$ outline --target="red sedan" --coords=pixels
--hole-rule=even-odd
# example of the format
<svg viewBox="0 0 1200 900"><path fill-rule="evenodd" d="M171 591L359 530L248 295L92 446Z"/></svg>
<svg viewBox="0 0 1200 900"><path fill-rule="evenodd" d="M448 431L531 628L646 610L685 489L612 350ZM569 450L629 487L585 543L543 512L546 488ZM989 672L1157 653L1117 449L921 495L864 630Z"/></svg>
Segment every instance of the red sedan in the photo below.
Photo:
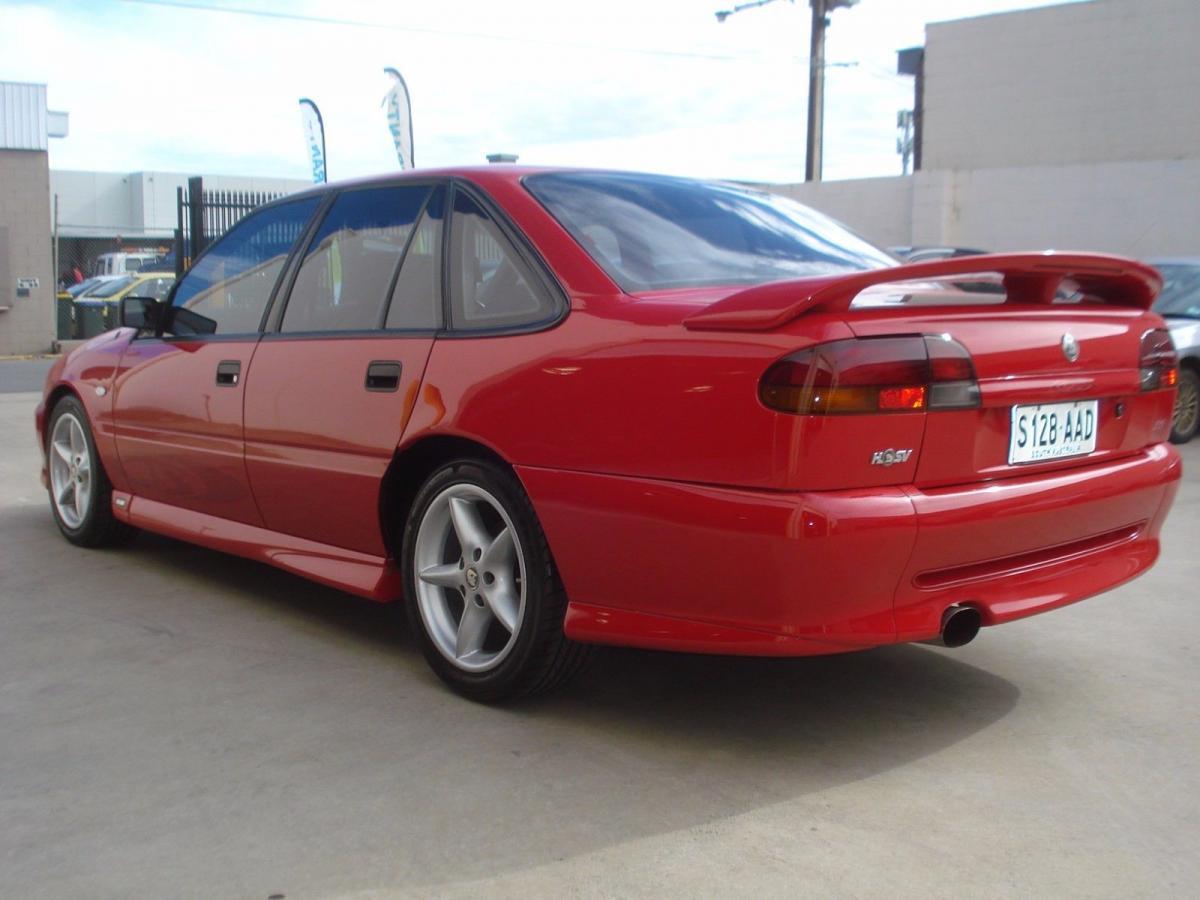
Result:
<svg viewBox="0 0 1200 900"><path fill-rule="evenodd" d="M1154 269L1121 258L1076 254L1007 254L904 265L801 205L736 186L637 174L496 167L418 172L315 189L256 210L200 256L164 303L127 298L121 327L65 357L51 371L36 419L53 515L69 542L96 547L145 529L250 557L379 602L405 601L411 626L435 672L462 694L484 700L547 689L574 672L592 644L777 656L832 653L904 641L968 642L978 630L1095 595L1148 569L1180 477L1180 460L1168 443L1178 364L1162 321L1148 309L1161 283ZM1003 290L963 293L954 280L990 272Z"/></svg>

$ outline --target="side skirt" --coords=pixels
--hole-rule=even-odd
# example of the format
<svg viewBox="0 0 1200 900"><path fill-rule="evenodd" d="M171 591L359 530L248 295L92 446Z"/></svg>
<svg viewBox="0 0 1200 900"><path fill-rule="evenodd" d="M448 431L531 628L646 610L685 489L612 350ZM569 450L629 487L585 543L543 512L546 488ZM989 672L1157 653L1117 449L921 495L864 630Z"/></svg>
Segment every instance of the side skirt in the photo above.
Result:
<svg viewBox="0 0 1200 900"><path fill-rule="evenodd" d="M142 529L265 563L325 585L374 601L384 603L399 600L402 594L402 576L392 560L325 544L181 508L121 492L113 491L113 511L116 518Z"/></svg>

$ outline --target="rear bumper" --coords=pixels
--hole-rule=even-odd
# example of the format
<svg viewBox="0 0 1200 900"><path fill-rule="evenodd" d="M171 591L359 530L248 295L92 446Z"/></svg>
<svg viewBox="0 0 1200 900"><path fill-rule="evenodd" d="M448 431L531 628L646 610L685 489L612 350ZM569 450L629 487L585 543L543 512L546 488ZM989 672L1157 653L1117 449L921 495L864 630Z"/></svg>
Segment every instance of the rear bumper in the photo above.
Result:
<svg viewBox="0 0 1200 900"><path fill-rule="evenodd" d="M936 636L946 605L970 602L989 626L1050 609L1102 592L1140 574L1157 558L1159 532L1182 474L1178 453L1163 443L1121 460L1057 473L928 491L905 487L802 493L751 491L533 468L517 469L541 520L570 599L565 631L576 640L698 652L780 655L829 653Z"/></svg>

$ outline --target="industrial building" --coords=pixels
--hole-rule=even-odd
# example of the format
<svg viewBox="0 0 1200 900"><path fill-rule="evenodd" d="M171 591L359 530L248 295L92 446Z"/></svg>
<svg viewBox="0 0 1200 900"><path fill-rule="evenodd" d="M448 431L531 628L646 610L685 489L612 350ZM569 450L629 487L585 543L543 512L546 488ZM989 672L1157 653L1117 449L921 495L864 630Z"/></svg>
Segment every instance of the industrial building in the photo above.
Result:
<svg viewBox="0 0 1200 900"><path fill-rule="evenodd" d="M48 139L67 135L67 115L47 110L45 85L0 82L0 355L39 353L50 349L55 331L53 300L55 295L50 224Z"/></svg>
<svg viewBox="0 0 1200 900"><path fill-rule="evenodd" d="M177 191L187 189L189 174L164 172L140 172L126 173L68 170L50 170L49 186L58 269L60 273L77 264L87 274L88 263L102 253L143 248L163 253L170 249L175 230L179 225ZM206 191L275 195L289 193L312 186L310 181L294 179L221 175L202 175Z"/></svg>
<svg viewBox="0 0 1200 900"><path fill-rule="evenodd" d="M1094 0L927 25L924 53L923 156L919 170L907 176L787 185L772 188L839 218L879 244L968 246L997 251L1050 248L1101 250L1140 258L1200 254L1200 63L1200 4L1193 0Z"/></svg>

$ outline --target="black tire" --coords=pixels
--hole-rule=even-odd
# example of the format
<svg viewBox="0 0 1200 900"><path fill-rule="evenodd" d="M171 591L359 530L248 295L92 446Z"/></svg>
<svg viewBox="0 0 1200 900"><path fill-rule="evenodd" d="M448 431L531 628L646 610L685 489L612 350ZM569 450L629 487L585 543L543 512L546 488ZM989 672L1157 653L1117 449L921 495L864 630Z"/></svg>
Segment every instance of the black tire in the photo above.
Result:
<svg viewBox="0 0 1200 900"><path fill-rule="evenodd" d="M51 445L56 426L65 415L72 415L81 426L92 468L92 484L88 500L79 522L73 526L64 520L54 500L52 487L48 484L48 493L52 514L59 529L65 538L75 545L95 548L126 543L138 533L138 529L116 519L112 511L112 486L96 448L89 419L81 402L74 395L66 395L55 404L48 421L45 447L49 468L51 455L55 451Z"/></svg>
<svg viewBox="0 0 1200 900"><path fill-rule="evenodd" d="M402 538L402 570L404 574L406 618L430 666L442 680L460 695L476 701L491 702L547 692L560 687L577 674L591 657L593 647L568 640L563 631L567 599L542 530L527 495L510 469L482 460L463 459L449 463L432 474L419 491L411 507ZM440 652L421 611L417 593L416 542L421 524L436 499L454 485L472 485L486 491L502 505L518 537L526 572L524 613L506 656L491 670L483 672L465 671Z"/></svg>
<svg viewBox="0 0 1200 900"><path fill-rule="evenodd" d="M1171 443L1184 444L1191 440L1200 428L1200 375L1192 368L1181 366L1179 370L1178 392L1170 437Z"/></svg>

